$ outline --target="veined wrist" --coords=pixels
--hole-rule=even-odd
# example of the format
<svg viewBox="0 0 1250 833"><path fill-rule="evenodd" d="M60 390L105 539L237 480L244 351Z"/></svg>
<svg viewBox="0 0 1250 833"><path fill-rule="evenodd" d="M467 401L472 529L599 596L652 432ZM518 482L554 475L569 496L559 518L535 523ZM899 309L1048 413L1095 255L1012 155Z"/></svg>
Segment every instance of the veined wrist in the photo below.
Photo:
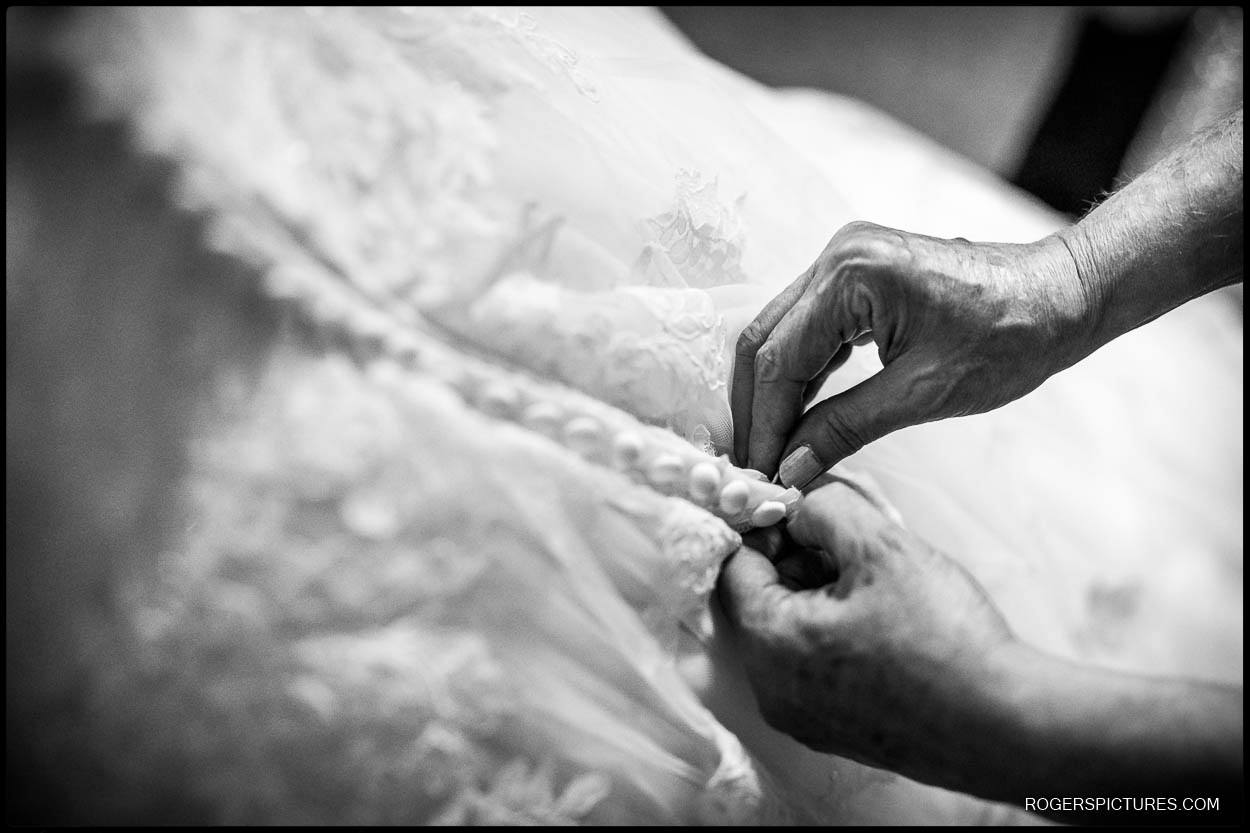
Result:
<svg viewBox="0 0 1250 833"><path fill-rule="evenodd" d="M1051 236L1066 246L1086 302L1090 328L1089 352L1213 289L1241 280L1244 271L1243 260L1241 109L1233 116L1192 140L1109 198L1074 225Z"/></svg>
<svg viewBox="0 0 1250 833"><path fill-rule="evenodd" d="M1051 374L1067 368L1084 358L1100 346L1106 306L1104 284L1082 234L1073 227L1037 241L1032 247L1035 266L1030 270L1037 278L1033 293L1038 327L1042 330L1054 364L1050 369Z"/></svg>

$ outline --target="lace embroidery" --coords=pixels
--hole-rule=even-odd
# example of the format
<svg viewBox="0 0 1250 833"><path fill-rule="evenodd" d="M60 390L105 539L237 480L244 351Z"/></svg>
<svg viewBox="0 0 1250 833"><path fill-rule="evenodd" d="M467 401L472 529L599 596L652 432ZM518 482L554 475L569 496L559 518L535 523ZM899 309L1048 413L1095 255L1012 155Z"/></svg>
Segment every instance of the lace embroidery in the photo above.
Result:
<svg viewBox="0 0 1250 833"><path fill-rule="evenodd" d="M743 282L747 279L741 268L743 237L739 215L746 194L741 195L729 207L722 205L717 194L718 186L716 178L706 179L696 171L681 171L677 174L675 204L673 208L648 220L646 224L655 240L644 252L637 267L644 274L665 276L661 280L672 280L664 264L669 264L687 285L701 287ZM653 263L662 252L663 258L659 263Z"/></svg>
<svg viewBox="0 0 1250 833"><path fill-rule="evenodd" d="M500 13L482 13L483 17L492 21L550 69L554 75L563 75L574 86L581 95L593 102L598 102L600 94L597 87L580 67L578 55L572 50L550 37L538 31L538 25L531 15L519 11L515 20L509 21Z"/></svg>
<svg viewBox="0 0 1250 833"><path fill-rule="evenodd" d="M671 428L701 449L729 448L732 438L728 413L725 358L725 323L703 290L626 287L591 293L570 290L538 280L526 273L513 273L495 283L486 293L471 301L458 322L454 313L438 316L462 333L504 355L517 356L531 369L557 378L647 420Z"/></svg>
<svg viewBox="0 0 1250 833"><path fill-rule="evenodd" d="M575 825L609 793L610 785L604 777L591 773L581 775L571 780L562 791L555 788L551 764L547 762L532 766L524 758L517 758L502 767L485 789L468 788L458 793L430 823L434 825Z"/></svg>

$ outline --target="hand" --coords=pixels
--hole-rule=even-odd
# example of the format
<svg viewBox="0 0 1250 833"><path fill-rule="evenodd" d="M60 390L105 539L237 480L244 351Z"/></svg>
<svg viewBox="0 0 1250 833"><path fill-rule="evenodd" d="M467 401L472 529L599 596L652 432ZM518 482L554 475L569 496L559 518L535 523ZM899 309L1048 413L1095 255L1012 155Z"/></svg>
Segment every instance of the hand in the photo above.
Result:
<svg viewBox="0 0 1250 833"><path fill-rule="evenodd" d="M985 725L995 687L1005 678L996 658L1015 642L1004 620L976 582L963 569L889 519L859 485L826 476L826 483L809 494L788 527L790 541L775 527L752 540L759 550L744 546L727 563L720 578L719 597L738 644L764 720L815 750L835 753L935 783L974 768L969 737L978 736L978 750L995 730Z"/></svg>
<svg viewBox="0 0 1250 833"><path fill-rule="evenodd" d="M810 269L774 300L743 331L737 346L731 397L737 462L773 475L782 457L781 482L802 488L811 478L877 438L908 425L991 410L1030 392L1051 375L1088 354L1089 307L1070 252L1058 236L1031 244L976 243L927 237L860 222L847 225L836 234ZM875 340L884 369L862 383L803 412L830 373L847 361L853 345ZM792 454L805 445L815 458Z"/></svg>

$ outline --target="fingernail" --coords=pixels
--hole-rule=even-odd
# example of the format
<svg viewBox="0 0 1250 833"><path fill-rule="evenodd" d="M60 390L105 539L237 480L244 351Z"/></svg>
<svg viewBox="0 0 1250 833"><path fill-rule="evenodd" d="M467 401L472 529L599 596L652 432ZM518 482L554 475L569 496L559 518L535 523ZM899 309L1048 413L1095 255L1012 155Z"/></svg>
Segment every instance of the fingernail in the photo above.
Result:
<svg viewBox="0 0 1250 833"><path fill-rule="evenodd" d="M779 468L779 475L782 485L801 489L823 471L823 466L819 459L809 446L804 445L797 448L782 461Z"/></svg>

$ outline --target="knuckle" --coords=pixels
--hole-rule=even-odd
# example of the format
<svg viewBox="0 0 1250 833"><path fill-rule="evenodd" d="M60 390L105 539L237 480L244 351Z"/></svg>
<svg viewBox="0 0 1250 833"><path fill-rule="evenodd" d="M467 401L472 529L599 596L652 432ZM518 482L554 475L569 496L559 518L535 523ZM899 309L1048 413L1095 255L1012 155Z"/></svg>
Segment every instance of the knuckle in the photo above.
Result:
<svg viewBox="0 0 1250 833"><path fill-rule="evenodd" d="M830 248L835 262L855 261L887 269L903 265L910 257L907 233L868 222L859 221L845 226L831 242Z"/></svg>
<svg viewBox="0 0 1250 833"><path fill-rule="evenodd" d="M736 356L746 358L753 358L757 351L766 340L768 334L759 320L752 320L741 332L736 343Z"/></svg>
<svg viewBox="0 0 1250 833"><path fill-rule="evenodd" d="M796 636L802 643L806 650L829 650L832 646L835 635L825 623L810 619L804 619L796 626Z"/></svg>
<svg viewBox="0 0 1250 833"><path fill-rule="evenodd" d="M754 366L757 378L763 381L774 381L780 378L783 366L782 349L774 340L769 340L759 347L755 354L754 361Z"/></svg>
<svg viewBox="0 0 1250 833"><path fill-rule="evenodd" d="M760 655L774 662L782 662L789 654L792 626L789 593L779 585L771 585L756 592L750 602L741 613L742 628L750 637L752 645Z"/></svg>
<svg viewBox="0 0 1250 833"><path fill-rule="evenodd" d="M843 458L862 449L872 438L862 422L842 410L830 410L817 426L818 435L823 442L825 447L839 450ZM830 460L824 462L831 464L838 461Z"/></svg>
<svg viewBox="0 0 1250 833"><path fill-rule="evenodd" d="M882 230L886 230L884 227L872 222L861 220L857 220L845 224L833 237L831 242L835 242L848 240L870 235Z"/></svg>
<svg viewBox="0 0 1250 833"><path fill-rule="evenodd" d="M753 645L759 641L766 630L765 609L756 592L739 587L731 582L723 582L721 596L725 603L725 614L740 633Z"/></svg>
<svg viewBox="0 0 1250 833"><path fill-rule="evenodd" d="M770 618L766 607L758 603L748 603L741 606L738 612L738 624L741 629L757 641L762 641L769 630Z"/></svg>

